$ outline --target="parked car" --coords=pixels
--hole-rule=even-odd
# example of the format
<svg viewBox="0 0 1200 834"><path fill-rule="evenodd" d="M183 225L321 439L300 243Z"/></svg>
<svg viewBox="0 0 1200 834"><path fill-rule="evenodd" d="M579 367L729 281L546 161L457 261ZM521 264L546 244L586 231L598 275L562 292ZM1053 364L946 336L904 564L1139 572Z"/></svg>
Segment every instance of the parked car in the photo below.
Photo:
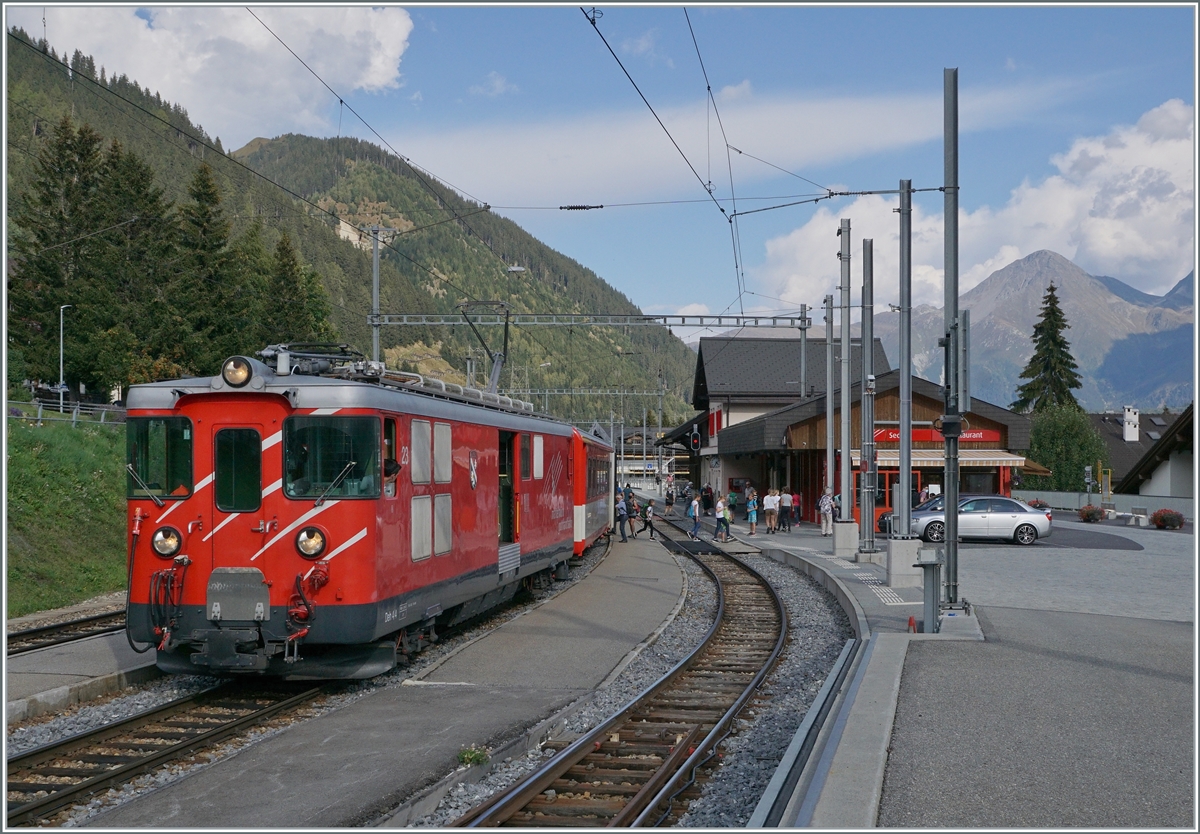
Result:
<svg viewBox="0 0 1200 834"><path fill-rule="evenodd" d="M1039 539L1049 537L1052 531L1052 510L1031 507L1017 500L1000 495L970 495L959 497L958 534L961 539L1007 539L1022 545L1031 545ZM912 533L931 543L945 541L945 518L944 505L940 496L914 508L912 512Z"/></svg>

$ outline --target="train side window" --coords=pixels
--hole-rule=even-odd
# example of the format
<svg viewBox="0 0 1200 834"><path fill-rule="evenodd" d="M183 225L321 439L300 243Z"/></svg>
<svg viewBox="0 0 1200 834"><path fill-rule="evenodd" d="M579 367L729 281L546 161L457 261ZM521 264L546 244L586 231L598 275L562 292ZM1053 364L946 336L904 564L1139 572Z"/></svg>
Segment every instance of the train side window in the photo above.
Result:
<svg viewBox="0 0 1200 834"><path fill-rule="evenodd" d="M521 480L529 480L531 476L531 450L530 437L527 433L520 436L520 456Z"/></svg>
<svg viewBox="0 0 1200 834"><path fill-rule="evenodd" d="M414 562L430 557L432 553L432 506L431 495L412 496L410 517L411 527L411 557Z"/></svg>
<svg viewBox="0 0 1200 834"><path fill-rule="evenodd" d="M384 492L387 497L394 497L396 493L396 478L389 478L388 466L387 462L391 461L395 465L397 456L396 451L397 447L396 443L397 431L396 420L392 418L385 418L384 423L384 444L383 457L385 462L384 467Z"/></svg>
<svg viewBox="0 0 1200 834"><path fill-rule="evenodd" d="M542 479L544 474L544 437L541 435L533 435L533 477L536 479Z"/></svg>
<svg viewBox="0 0 1200 834"><path fill-rule="evenodd" d="M452 465L451 426L446 423L436 423L433 428L434 432L433 443L433 459L434 479L435 483L447 483L451 482Z"/></svg>
<svg viewBox="0 0 1200 834"><path fill-rule="evenodd" d="M261 438L257 430L246 428L234 428L217 431L214 444L214 489L217 509L226 512L248 512L257 510L261 502Z"/></svg>
<svg viewBox="0 0 1200 834"><path fill-rule="evenodd" d="M431 456L431 424L427 421L413 420L411 424L411 481L415 484L430 484Z"/></svg>
<svg viewBox="0 0 1200 834"><path fill-rule="evenodd" d="M452 510L452 496L448 493L434 495L434 517L433 521L434 543L434 553L438 555L450 553L452 544L453 519Z"/></svg>

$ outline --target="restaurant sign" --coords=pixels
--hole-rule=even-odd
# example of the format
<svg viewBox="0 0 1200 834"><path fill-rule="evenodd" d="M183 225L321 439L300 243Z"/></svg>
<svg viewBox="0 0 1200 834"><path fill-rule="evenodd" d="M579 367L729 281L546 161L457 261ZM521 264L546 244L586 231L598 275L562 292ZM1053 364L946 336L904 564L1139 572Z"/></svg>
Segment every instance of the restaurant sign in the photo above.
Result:
<svg viewBox="0 0 1200 834"><path fill-rule="evenodd" d="M1000 430L987 429L964 429L959 437L960 442L1001 442ZM911 430L912 442L942 442L944 439L941 433L932 428L915 428ZM874 442L900 442L900 428L877 428L874 432Z"/></svg>

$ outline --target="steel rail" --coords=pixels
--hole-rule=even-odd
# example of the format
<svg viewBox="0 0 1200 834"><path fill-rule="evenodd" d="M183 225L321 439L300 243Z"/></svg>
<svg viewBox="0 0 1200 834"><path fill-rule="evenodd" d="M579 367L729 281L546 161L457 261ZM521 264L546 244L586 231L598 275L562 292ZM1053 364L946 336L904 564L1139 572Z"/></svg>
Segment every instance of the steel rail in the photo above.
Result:
<svg viewBox="0 0 1200 834"><path fill-rule="evenodd" d="M717 573L694 553L680 546L715 582L717 590L717 612L712 625L696 649L619 711L594 729L572 742L556 756L525 779L504 793L473 809L452 824L458 827L483 827L503 824L545 792L593 752L602 752L606 739L621 738L626 724L634 730L643 725L629 720L638 712L654 710L653 700L667 694L682 675L702 666L702 660L725 626L733 627L728 615L726 590ZM691 769L692 773L707 760L738 714L752 696L776 662L786 641L787 627L786 612L777 593L763 577L748 566L718 549L717 553L768 590L779 624L779 634L767 659L728 709L724 710L706 734L702 723L686 725L677 720L663 719L667 727L658 733L676 736L661 764L638 790L628 789L634 795L622 804L620 798L609 801L609 806L620 804L606 824L610 827L639 826L646 816L672 796L680 780L678 768ZM599 796L611 796L621 789L611 787L594 789ZM588 790L588 784L580 782L580 790Z"/></svg>
<svg viewBox="0 0 1200 834"><path fill-rule="evenodd" d="M53 790L56 784L46 783L40 789L50 791L46 796L22 803L9 803L6 822L10 825L27 823L58 810L82 797L113 786L123 784L133 777L174 759L219 741L265 719L310 700L324 690L323 686L309 689L218 725L212 729L181 740L177 743L134 758L136 751L153 747L152 743L130 745L128 755L104 757L113 759L132 758L130 762L105 770L98 770L95 776L73 784L62 784L61 790ZM224 684L143 712L126 719L30 751L7 760L7 790L10 797L15 792L32 793L32 785L13 781L13 775L24 770L32 770L45 763L78 756L89 747L101 747L133 729L162 722L176 715L185 714L188 709L225 696L236 697L236 687ZM268 696L259 691L258 698Z"/></svg>
<svg viewBox="0 0 1200 834"><path fill-rule="evenodd" d="M6 634L6 656L10 657L32 651L104 634L124 630L124 610L93 615L69 621L12 632ZM119 617L121 623L109 626L93 628L78 633L62 634L64 632L82 628ZM25 645L11 647L12 642L35 641Z"/></svg>

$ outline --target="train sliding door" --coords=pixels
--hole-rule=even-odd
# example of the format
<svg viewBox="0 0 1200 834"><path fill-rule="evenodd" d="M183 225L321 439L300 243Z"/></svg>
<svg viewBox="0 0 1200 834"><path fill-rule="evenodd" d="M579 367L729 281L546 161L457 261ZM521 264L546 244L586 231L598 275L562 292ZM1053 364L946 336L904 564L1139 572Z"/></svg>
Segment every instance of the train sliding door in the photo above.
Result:
<svg viewBox="0 0 1200 834"><path fill-rule="evenodd" d="M499 455L498 464L499 484L498 517L499 541L501 545L515 543L514 514L515 493L514 488L514 448L516 437L513 433L501 431L499 435Z"/></svg>

